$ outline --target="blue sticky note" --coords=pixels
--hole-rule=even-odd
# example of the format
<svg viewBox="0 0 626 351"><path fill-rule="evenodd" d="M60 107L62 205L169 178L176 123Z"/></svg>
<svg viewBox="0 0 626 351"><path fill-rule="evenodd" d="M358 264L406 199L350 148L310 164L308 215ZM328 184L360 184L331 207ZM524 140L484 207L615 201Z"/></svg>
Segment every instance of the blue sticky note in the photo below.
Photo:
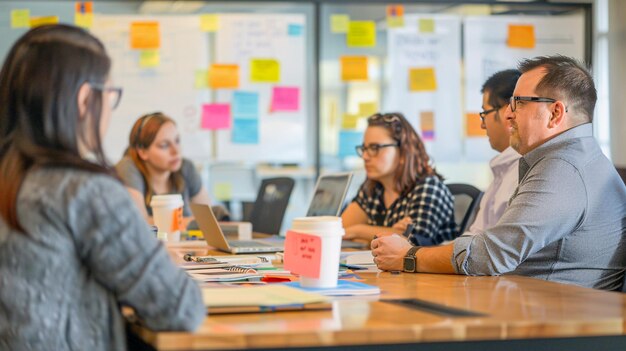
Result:
<svg viewBox="0 0 626 351"><path fill-rule="evenodd" d="M258 119L234 119L233 123L232 132L232 143L241 144L259 144L259 128Z"/></svg>
<svg viewBox="0 0 626 351"><path fill-rule="evenodd" d="M354 156L358 156L356 152L355 147L362 144L363 140L363 132L359 131L342 130L339 134L339 145L338 156L341 157Z"/></svg>
<svg viewBox="0 0 626 351"><path fill-rule="evenodd" d="M291 36L301 36L303 31L303 26L299 24L289 24L288 27L288 35Z"/></svg>
<svg viewBox="0 0 626 351"><path fill-rule="evenodd" d="M233 109L232 114L234 119L258 119L259 111L259 97L258 93L254 92L235 91L233 95Z"/></svg>

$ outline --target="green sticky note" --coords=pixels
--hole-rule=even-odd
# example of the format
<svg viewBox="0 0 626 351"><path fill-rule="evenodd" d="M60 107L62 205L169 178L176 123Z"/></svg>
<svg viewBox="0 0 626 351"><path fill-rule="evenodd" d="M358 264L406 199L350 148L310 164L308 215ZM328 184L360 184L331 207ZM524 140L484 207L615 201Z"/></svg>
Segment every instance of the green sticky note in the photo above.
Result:
<svg viewBox="0 0 626 351"><path fill-rule="evenodd" d="M195 73L194 84L194 88L197 89L206 89L208 86L208 71L206 70L196 70Z"/></svg>
<svg viewBox="0 0 626 351"><path fill-rule="evenodd" d="M140 52L140 59L139 66L142 68L147 68L158 67L160 64L160 54L158 50L144 50Z"/></svg>
<svg viewBox="0 0 626 351"><path fill-rule="evenodd" d="M435 23L434 19L430 18L420 18L418 25L420 34L421 33L434 33L435 31Z"/></svg>
<svg viewBox="0 0 626 351"><path fill-rule="evenodd" d="M344 33L348 32L348 30L350 19L348 15L339 14L335 14L330 16L331 32L334 33Z"/></svg>
<svg viewBox="0 0 626 351"><path fill-rule="evenodd" d="M30 26L30 10L28 9L16 9L11 11L11 28L29 28Z"/></svg>
<svg viewBox="0 0 626 351"><path fill-rule="evenodd" d="M232 199L232 183L227 183L223 182L225 183L216 183L213 190L215 197L216 200L222 201L226 201Z"/></svg>

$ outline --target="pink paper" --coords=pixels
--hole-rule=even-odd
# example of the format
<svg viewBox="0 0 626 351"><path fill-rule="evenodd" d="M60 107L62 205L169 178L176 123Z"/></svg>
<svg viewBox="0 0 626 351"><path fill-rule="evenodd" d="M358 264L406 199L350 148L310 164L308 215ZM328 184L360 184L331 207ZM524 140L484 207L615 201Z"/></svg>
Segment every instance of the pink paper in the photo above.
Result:
<svg viewBox="0 0 626 351"><path fill-rule="evenodd" d="M299 87L274 87L273 90L272 96L271 111L299 111Z"/></svg>
<svg viewBox="0 0 626 351"><path fill-rule="evenodd" d="M202 107L202 117L201 128L211 130L226 129L230 129L230 117L231 113L229 104L204 104Z"/></svg>
<svg viewBox="0 0 626 351"><path fill-rule="evenodd" d="M300 233L292 231L288 231L286 237L284 256L284 265L285 269L305 277L318 279L320 275L321 253L321 238L318 236Z"/></svg>

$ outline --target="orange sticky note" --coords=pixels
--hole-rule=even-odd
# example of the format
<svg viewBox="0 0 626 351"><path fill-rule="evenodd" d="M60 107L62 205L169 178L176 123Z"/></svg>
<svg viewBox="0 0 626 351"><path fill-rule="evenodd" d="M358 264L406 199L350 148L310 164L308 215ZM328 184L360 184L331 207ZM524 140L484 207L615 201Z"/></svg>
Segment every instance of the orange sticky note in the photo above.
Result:
<svg viewBox="0 0 626 351"><path fill-rule="evenodd" d="M181 207L173 211L170 231L173 232L177 231L182 230L184 229L182 224L183 216L183 208Z"/></svg>
<svg viewBox="0 0 626 351"><path fill-rule="evenodd" d="M30 20L30 27L33 28L44 25L51 24L58 24L59 20L58 16L45 16L41 17L31 17Z"/></svg>
<svg viewBox="0 0 626 351"><path fill-rule="evenodd" d="M153 21L146 21L144 22L135 22L131 23L130 34L130 45L132 49L157 49L160 47L160 43L159 22Z"/></svg>
<svg viewBox="0 0 626 351"><path fill-rule="evenodd" d="M235 64L212 64L209 71L209 87L215 89L223 88L221 89L235 88L239 88L239 66Z"/></svg>
<svg viewBox="0 0 626 351"><path fill-rule="evenodd" d="M535 34L533 25L518 25L508 24L508 33L507 46L514 48L526 48L531 49L535 47Z"/></svg>
<svg viewBox="0 0 626 351"><path fill-rule="evenodd" d="M486 137L486 131L481 128L481 121L478 113L466 113L466 137Z"/></svg>
<svg viewBox="0 0 626 351"><path fill-rule="evenodd" d="M300 233L293 231L288 231L286 237L284 255L284 267L291 272L310 278L319 278L320 274L321 256L321 238L318 236Z"/></svg>
<svg viewBox="0 0 626 351"><path fill-rule="evenodd" d="M400 27L404 27L404 5L388 5L386 8L387 20L387 24L388 28Z"/></svg>
<svg viewBox="0 0 626 351"><path fill-rule="evenodd" d="M426 68L409 68L409 90L417 92L436 91L437 87L435 72L435 69L431 67Z"/></svg>
<svg viewBox="0 0 626 351"><path fill-rule="evenodd" d="M432 111L422 111L420 114L420 125L421 129L422 139L427 140L434 140L435 135L434 114Z"/></svg>
<svg viewBox="0 0 626 351"><path fill-rule="evenodd" d="M87 13L92 13L93 11L93 2L91 1L87 1L83 2L76 2L75 5L75 12L84 14Z"/></svg>
<svg viewBox="0 0 626 351"><path fill-rule="evenodd" d="M341 77L343 81L362 80L368 80L368 60L367 56L342 56L340 60L341 62Z"/></svg>

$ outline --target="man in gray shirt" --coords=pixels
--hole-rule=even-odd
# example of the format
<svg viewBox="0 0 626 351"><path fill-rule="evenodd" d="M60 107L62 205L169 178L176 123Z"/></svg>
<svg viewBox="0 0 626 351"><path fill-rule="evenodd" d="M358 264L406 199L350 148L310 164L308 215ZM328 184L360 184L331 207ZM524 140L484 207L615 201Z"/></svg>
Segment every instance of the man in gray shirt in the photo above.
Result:
<svg viewBox="0 0 626 351"><path fill-rule="evenodd" d="M505 116L511 123L511 146L521 154L519 173L520 182L503 215L496 225L474 236L461 236L453 244L431 248L410 247L403 238L395 235L384 236L372 242L374 259L380 269L421 272L478 275L518 274L548 280L607 290L615 290L621 287L626 265L626 189L612 164L602 153L592 134L592 119L597 95L591 75L580 62L560 55L526 60L518 67L523 74L518 81Z"/></svg>

